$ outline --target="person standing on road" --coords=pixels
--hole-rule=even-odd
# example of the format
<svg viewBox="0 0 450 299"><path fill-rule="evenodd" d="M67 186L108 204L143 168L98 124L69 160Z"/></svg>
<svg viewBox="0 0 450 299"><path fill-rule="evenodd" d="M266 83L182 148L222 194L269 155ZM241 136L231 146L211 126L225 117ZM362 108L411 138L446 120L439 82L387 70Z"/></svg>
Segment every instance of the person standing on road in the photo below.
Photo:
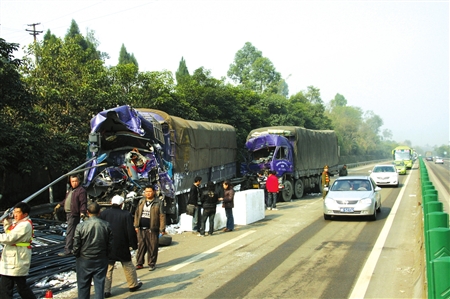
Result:
<svg viewBox="0 0 450 299"><path fill-rule="evenodd" d="M264 202L266 206L268 206L267 197L268 197L267 190L266 186L267 178L266 174L264 170L260 170L257 174L257 180L259 185L259 189L263 189L264 191Z"/></svg>
<svg viewBox="0 0 450 299"><path fill-rule="evenodd" d="M111 291L113 272L116 261L120 261L127 281L130 292L134 292L142 287L142 282L139 282L137 276L136 269L132 262L132 260L129 248L131 247L133 250L137 250L137 236L134 229L132 216L128 211L122 210L124 199L122 196L116 195L111 200L112 208L101 211L99 218L108 222L114 235L111 255L109 256L108 269L106 274L105 291L105 298L108 298L112 296Z"/></svg>
<svg viewBox="0 0 450 299"><path fill-rule="evenodd" d="M194 178L194 182L191 187L189 196L188 203L194 205L195 207L194 213L192 221L192 229L193 233L198 232L199 234L202 221L201 218L201 208L200 191L199 187L202 181L202 179L199 175Z"/></svg>
<svg viewBox="0 0 450 299"><path fill-rule="evenodd" d="M343 166L339 171L339 176L346 176L348 175L347 166L345 163Z"/></svg>
<svg viewBox="0 0 450 299"><path fill-rule="evenodd" d="M76 258L76 269L78 293L78 298L83 299L90 298L90 291L92 280L94 281L95 299L104 299L105 280L108 264L108 258L111 254L113 242L113 233L108 222L103 220L98 217L100 210L100 206L96 203L91 203L87 210L89 218L85 221L77 226L74 237L73 248L73 253Z"/></svg>
<svg viewBox="0 0 450 299"><path fill-rule="evenodd" d="M268 201L267 199L268 204L267 209L270 210L277 210L276 205L278 195L279 191L279 184L278 179L276 175L276 171L272 170L271 170L268 177L266 182L266 186L268 194Z"/></svg>
<svg viewBox="0 0 450 299"><path fill-rule="evenodd" d="M326 189L324 188L328 188L330 183L330 177L328 171L328 167L326 164L324 167L323 173L322 171L321 183L323 187L323 193L322 191L323 199L324 199L328 192L324 190Z"/></svg>
<svg viewBox="0 0 450 299"><path fill-rule="evenodd" d="M153 185L147 185L144 190L144 196L145 198L140 201L136 210L134 220L134 225L136 232L138 235L138 241L137 264L136 269L142 269L143 267L145 255L147 252L147 258L149 267L149 271L155 270L158 255L159 241L159 236L165 234L166 217L162 210L162 202L161 198L156 198L155 189Z"/></svg>
<svg viewBox="0 0 450 299"><path fill-rule="evenodd" d="M66 213L67 220L66 239L66 243L63 252L58 253L59 256L64 257L70 255L72 251L73 245L73 241L75 230L81 219L85 217L86 213L87 198L86 191L80 184L80 178L76 175L70 175L70 183L71 187L68 191L64 200L59 204L55 207L55 211L62 206Z"/></svg>
<svg viewBox="0 0 450 299"><path fill-rule="evenodd" d="M229 180L227 180L223 182L223 197L219 198L220 199L218 200L223 202L223 208L225 208L225 212L227 220L226 223L226 228L223 229L223 232L229 232L234 230L234 218L232 209L234 208L234 195L235 193L231 184Z"/></svg>
<svg viewBox="0 0 450 299"><path fill-rule="evenodd" d="M32 254L31 242L33 237L33 225L29 217L31 209L27 203L23 202L19 202L14 206L13 215L14 220L5 218L3 223L5 233L0 234L0 243L4 245L0 262L0 290L1 298L8 299L13 299L14 284L18 292L22 299L36 299L36 297L26 282L26 278L29 272Z"/></svg>
<svg viewBox="0 0 450 299"><path fill-rule="evenodd" d="M215 184L212 182L208 182L207 186L207 190L202 192L201 200L203 208L202 222L200 231L199 236L204 236L205 234L206 221L209 219L209 231L208 235L212 237L214 230L214 222L216 211L217 204L219 203L218 195L215 192Z"/></svg>

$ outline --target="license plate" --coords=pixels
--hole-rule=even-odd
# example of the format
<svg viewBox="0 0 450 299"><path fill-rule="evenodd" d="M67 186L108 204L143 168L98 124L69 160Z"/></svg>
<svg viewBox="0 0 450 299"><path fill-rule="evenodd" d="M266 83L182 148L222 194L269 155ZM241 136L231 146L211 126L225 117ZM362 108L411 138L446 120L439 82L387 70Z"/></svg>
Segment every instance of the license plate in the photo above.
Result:
<svg viewBox="0 0 450 299"><path fill-rule="evenodd" d="M349 207L345 208L340 208L340 212L345 213L352 213L354 212L354 208L350 208Z"/></svg>

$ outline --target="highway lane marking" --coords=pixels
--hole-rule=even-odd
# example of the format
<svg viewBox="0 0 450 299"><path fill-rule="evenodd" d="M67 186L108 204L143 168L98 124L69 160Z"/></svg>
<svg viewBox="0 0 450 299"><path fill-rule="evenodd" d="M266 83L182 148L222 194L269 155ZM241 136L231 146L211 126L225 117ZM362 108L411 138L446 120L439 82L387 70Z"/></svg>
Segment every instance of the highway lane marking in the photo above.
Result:
<svg viewBox="0 0 450 299"><path fill-rule="evenodd" d="M257 231L251 230L239 236L224 243L197 255L189 259L184 262L172 267L166 270L171 271L176 271L183 267L192 263L204 257L221 249Z"/></svg>
<svg viewBox="0 0 450 299"><path fill-rule="evenodd" d="M353 290L349 298L350 299L359 299L364 298L365 294L367 290L371 279L374 273L375 268L380 255L382 251L397 212L399 206L406 188L402 188L389 215L377 240L365 264L363 269L360 274ZM408 185L411 174L409 174L404 185L404 186Z"/></svg>

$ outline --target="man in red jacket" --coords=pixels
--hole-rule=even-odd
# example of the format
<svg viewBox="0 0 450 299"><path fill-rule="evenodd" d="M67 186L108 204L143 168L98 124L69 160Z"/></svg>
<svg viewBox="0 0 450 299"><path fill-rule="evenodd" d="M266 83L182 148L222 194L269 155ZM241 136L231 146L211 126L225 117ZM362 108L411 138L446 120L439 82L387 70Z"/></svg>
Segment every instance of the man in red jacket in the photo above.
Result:
<svg viewBox="0 0 450 299"><path fill-rule="evenodd" d="M277 176L275 171L271 170L267 179L266 184L266 188L268 193L267 200L267 209L270 210L277 210L276 206L277 198L279 191L279 185Z"/></svg>

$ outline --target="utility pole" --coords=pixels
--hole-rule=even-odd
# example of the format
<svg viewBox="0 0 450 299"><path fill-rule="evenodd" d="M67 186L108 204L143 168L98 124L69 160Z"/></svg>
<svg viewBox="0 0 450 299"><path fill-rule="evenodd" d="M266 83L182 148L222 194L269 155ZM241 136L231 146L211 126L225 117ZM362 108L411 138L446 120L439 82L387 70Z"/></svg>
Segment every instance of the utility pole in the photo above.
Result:
<svg viewBox="0 0 450 299"><path fill-rule="evenodd" d="M43 33L43 31L36 31L35 27L37 26L35 25L40 25L40 23L32 23L34 24L29 24L26 26L33 26L33 30L29 30L27 29L25 30L32 33L29 34L34 36L34 42L36 42L36 36L41 33Z"/></svg>

